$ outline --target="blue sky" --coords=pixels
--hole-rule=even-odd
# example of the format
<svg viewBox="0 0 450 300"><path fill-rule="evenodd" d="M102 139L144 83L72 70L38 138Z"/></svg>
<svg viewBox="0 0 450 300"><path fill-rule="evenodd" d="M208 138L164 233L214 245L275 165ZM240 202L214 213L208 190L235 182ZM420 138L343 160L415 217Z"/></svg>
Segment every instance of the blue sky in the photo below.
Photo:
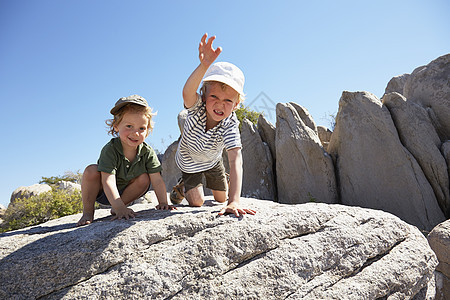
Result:
<svg viewBox="0 0 450 300"><path fill-rule="evenodd" d="M246 103L256 110L264 110L270 115L273 103L294 101L307 108L318 125L329 125L327 115L336 113L342 91L368 91L381 98L388 81L394 76L407 73L450 51L450 1L418 1L414 0L348 1L172 1L21 0L0 0L0 89L2 138L0 142L3 169L0 176L0 204L7 205L12 191L18 187L38 183L41 177L63 175L65 171L81 171L89 164L96 162L101 148L109 140L104 121L110 117L109 111L118 98L134 94L144 96L157 113L154 131L146 141L161 152L178 137L177 114L182 108L181 90L187 78L198 63L198 44L204 32L217 36L214 46L223 46L223 51L218 60L232 62L242 69L246 77L245 91L247 95Z"/></svg>

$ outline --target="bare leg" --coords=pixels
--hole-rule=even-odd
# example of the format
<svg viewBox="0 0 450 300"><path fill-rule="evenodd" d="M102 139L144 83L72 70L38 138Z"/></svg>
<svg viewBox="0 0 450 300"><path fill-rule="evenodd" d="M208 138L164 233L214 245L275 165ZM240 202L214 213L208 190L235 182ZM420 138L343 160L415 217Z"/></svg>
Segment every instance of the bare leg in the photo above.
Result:
<svg viewBox="0 0 450 300"><path fill-rule="evenodd" d="M121 196L121 198L125 205L127 205L133 201L137 199L146 193L149 187L150 183L150 178L148 174L144 173L130 181L130 182L123 192Z"/></svg>
<svg viewBox="0 0 450 300"><path fill-rule="evenodd" d="M187 201L188 201L190 206L196 207L200 207L202 206L204 202L204 198L203 187L204 186L200 185L196 187L191 189L187 192L185 192L185 196Z"/></svg>
<svg viewBox="0 0 450 300"><path fill-rule="evenodd" d="M86 225L92 223L94 217L95 203L96 198L101 188L101 173L97 169L97 165L94 164L87 166L83 174L82 182L81 187L83 207L83 214L80 220L78 221L77 226Z"/></svg>
<svg viewBox="0 0 450 300"><path fill-rule="evenodd" d="M222 203L224 203L227 199L227 192L225 191L212 190L215 201Z"/></svg>

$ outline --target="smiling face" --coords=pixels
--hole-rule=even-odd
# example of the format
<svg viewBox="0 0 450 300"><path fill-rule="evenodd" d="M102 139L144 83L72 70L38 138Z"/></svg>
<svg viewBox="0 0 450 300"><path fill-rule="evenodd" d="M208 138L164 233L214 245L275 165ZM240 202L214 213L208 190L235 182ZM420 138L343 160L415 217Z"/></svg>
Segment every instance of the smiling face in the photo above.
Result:
<svg viewBox="0 0 450 300"><path fill-rule="evenodd" d="M232 112L236 110L238 106L239 102L239 93L230 87L218 82L209 82L206 87L204 95L204 100L206 103L207 125L207 130L208 130L214 127L222 120L230 116Z"/></svg>
<svg viewBox="0 0 450 300"><path fill-rule="evenodd" d="M149 130L148 126L149 122L148 117L144 113L134 112L125 112L120 123L114 126L114 131L118 132L124 151L129 150L135 150L142 143L143 143L148 134Z"/></svg>

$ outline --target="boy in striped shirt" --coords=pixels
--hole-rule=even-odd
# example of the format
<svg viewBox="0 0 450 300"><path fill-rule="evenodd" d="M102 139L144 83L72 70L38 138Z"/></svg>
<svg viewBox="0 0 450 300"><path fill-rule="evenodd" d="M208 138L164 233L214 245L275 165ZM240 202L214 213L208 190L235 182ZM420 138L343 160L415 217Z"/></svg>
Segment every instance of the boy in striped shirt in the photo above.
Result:
<svg viewBox="0 0 450 300"><path fill-rule="evenodd" d="M234 112L244 97L243 89L244 77L242 71L231 63L221 62L213 63L221 52L221 47L214 49L212 45L215 37L210 37L207 41L207 33L202 37L199 47L199 54L200 64L189 77L183 89L183 95L184 105L188 112L181 139L177 150L176 159L177 166L181 169L184 188L184 194L190 206L202 206L204 202L202 179L205 175L207 187L211 189L215 200L222 203L227 202L227 181L222 158L223 148L227 150L230 167L230 183L227 204L218 214L231 213L237 216L248 213L255 214L254 210L247 209L240 207L240 197L242 182L242 166L241 143L239 129L239 122ZM171 193L171 201L175 204L181 203L182 197L173 197ZM203 84L198 95L197 90L203 78Z"/></svg>

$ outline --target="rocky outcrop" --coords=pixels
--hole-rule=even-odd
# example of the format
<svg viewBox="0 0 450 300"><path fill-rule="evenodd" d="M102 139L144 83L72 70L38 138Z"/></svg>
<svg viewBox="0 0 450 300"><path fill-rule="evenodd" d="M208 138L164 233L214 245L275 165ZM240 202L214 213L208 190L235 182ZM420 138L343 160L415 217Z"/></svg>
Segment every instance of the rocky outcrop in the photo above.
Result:
<svg viewBox="0 0 450 300"><path fill-rule="evenodd" d="M60 181L56 184L56 188L59 190L62 190L68 193L72 193L76 191L81 191L81 185L77 183L66 181Z"/></svg>
<svg viewBox="0 0 450 300"><path fill-rule="evenodd" d="M298 113L295 107L288 103L284 104L278 103L277 108L276 141L276 164L278 195L278 199L280 203L302 203L313 201L328 203L337 203L337 194L333 163L331 157L325 152L315 131L305 123Z"/></svg>
<svg viewBox="0 0 450 300"><path fill-rule="evenodd" d="M387 213L363 208L313 203L297 205L283 205L268 201L241 199L244 206L257 210L257 215L238 218L228 216L216 217L220 207L209 198L205 206L194 208L179 206L177 211L158 211L147 205L132 206L140 214L133 220L109 221L106 210L98 210L93 224L77 228L74 224L81 215L66 217L26 229L0 234L0 298L5 299L114 299L126 298L143 299L375 299L379 298L392 299L423 299L437 263L435 255L418 229Z"/></svg>
<svg viewBox="0 0 450 300"><path fill-rule="evenodd" d="M395 92L403 95L404 91L404 87L406 83L406 82L410 76L410 74L404 74L402 75L396 76L394 77L389 81L385 90L385 94L387 94Z"/></svg>
<svg viewBox="0 0 450 300"><path fill-rule="evenodd" d="M181 171L176 164L175 159L176 153L178 146L179 142L175 141L167 148L164 154L163 158L161 162L162 168L162 176L168 191L171 191L173 186L175 186L181 177Z"/></svg>
<svg viewBox="0 0 450 300"><path fill-rule="evenodd" d="M335 160L342 204L374 208L393 213L408 222L428 231L445 219L438 205L434 192L414 157L401 143L395 126L388 110L375 95L366 92L344 92L341 98L335 128L328 149Z"/></svg>
<svg viewBox="0 0 450 300"><path fill-rule="evenodd" d="M441 142L437 133L425 109L414 102L408 100L396 92L383 96L383 104L386 105L390 112L401 141L407 150L408 149L417 161L433 189L435 195L441 209L447 217L450 217L449 177L446 162L440 150Z"/></svg>
<svg viewBox="0 0 450 300"><path fill-rule="evenodd" d="M446 161L449 177L450 179L450 140L445 142L444 142L441 147L441 151Z"/></svg>
<svg viewBox="0 0 450 300"><path fill-rule="evenodd" d="M262 142L260 135L253 123L245 119L242 123L242 145L243 169L242 196L247 197L269 200L276 200L272 156L268 145Z"/></svg>
<svg viewBox="0 0 450 300"><path fill-rule="evenodd" d="M269 147L272 156L272 160L275 161L276 159L275 138L275 126L268 121L264 116L265 115L261 114L258 119L257 124L257 128L260 134L262 141L266 143Z"/></svg>
<svg viewBox="0 0 450 300"><path fill-rule="evenodd" d="M22 186L13 191L13 192L10 199L10 203L15 203L13 202L17 200L15 199L24 198L29 198L33 196L39 195L39 194L51 191L53 189L47 184L33 184L35 185L27 186Z"/></svg>
<svg viewBox="0 0 450 300"><path fill-rule="evenodd" d="M450 219L437 226L432 230L428 236L428 241L431 247L435 253L439 261L439 263L436 269L436 299L450 299Z"/></svg>
<svg viewBox="0 0 450 300"><path fill-rule="evenodd" d="M319 139L325 151L327 151L328 146L331 139L332 131L329 129L323 126L317 126L317 130Z"/></svg>
<svg viewBox="0 0 450 300"><path fill-rule="evenodd" d="M404 89L404 95L408 100L419 104L426 109L442 141L450 140L450 124L449 120L450 112L450 54L447 54L434 60L427 65L415 69L406 82Z"/></svg>

